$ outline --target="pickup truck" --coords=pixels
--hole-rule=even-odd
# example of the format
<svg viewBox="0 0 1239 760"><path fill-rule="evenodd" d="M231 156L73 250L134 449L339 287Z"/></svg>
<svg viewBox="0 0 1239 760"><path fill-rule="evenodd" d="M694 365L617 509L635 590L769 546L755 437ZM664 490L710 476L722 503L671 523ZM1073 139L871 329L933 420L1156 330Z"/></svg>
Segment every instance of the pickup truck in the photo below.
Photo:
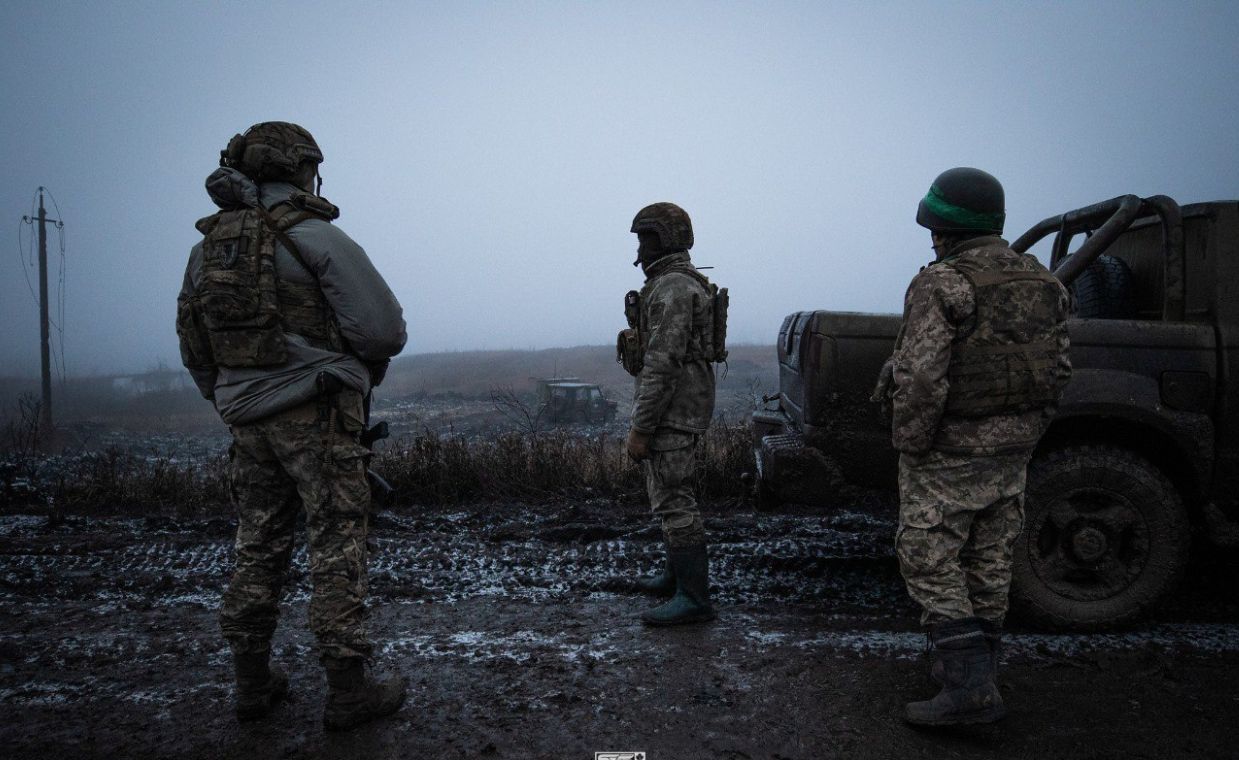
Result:
<svg viewBox="0 0 1239 760"><path fill-rule="evenodd" d="M1068 325L1074 371L1055 417L1030 461L1024 530L1016 546L1012 588L1012 610L1034 624L1059 629L1095 630L1136 620L1177 586L1191 552L1193 529L1220 544L1236 543L1239 495L1239 200L1180 205L1164 195L1144 198L1128 195L1048 218L1011 244L1020 252L1053 234L1050 268L1073 292L1073 314ZM777 337L780 384L776 408L760 408L752 416L759 504L783 501L813 502L832 498L845 485L895 490L898 455L890 444L889 419L868 399L900 328L901 316L803 310L786 317Z"/></svg>

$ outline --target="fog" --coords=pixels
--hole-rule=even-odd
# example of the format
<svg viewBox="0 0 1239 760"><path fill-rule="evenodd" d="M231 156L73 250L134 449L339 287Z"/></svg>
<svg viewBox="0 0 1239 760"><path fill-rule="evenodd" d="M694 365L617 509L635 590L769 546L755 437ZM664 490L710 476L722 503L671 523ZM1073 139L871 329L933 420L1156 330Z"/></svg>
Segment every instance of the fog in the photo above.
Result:
<svg viewBox="0 0 1239 760"><path fill-rule="evenodd" d="M622 293L641 284L629 225L637 208L666 199L686 207L696 226L695 262L731 291L731 334L736 341L771 342L784 314L801 308L897 311L908 280L930 257L928 233L914 224L915 206L938 171L962 164L995 173L1007 189L1009 239L1046 216L1117 195L1165 193L1185 202L1239 197L1235 173L1239 163L1239 4L1231 3L397 3L74 3L5 2L0 129L0 375L38 372L38 311L27 287L18 240L29 248L31 228L20 224L38 185L50 187L66 225L64 365L69 375L147 370L161 361L178 367L174 304L198 218L214 211L202 185L230 136L261 120L289 120L309 128L326 154L323 194L343 209L338 224L364 246L405 307L411 352L611 343L622 324ZM53 231L53 284L60 263Z"/></svg>

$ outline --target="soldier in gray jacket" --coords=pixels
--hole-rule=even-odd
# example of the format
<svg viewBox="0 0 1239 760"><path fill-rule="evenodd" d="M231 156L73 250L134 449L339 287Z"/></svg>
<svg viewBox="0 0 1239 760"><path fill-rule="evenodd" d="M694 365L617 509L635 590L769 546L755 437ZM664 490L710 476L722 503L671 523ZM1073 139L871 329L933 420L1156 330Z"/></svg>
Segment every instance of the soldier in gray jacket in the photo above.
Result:
<svg viewBox="0 0 1239 760"><path fill-rule="evenodd" d="M688 251L694 243L691 222L686 212L673 203L656 203L639 211L630 230L639 236L638 260L646 275L645 287L625 299L630 328L620 334L621 362L636 379L631 426L627 441L628 455L642 464L652 511L660 519L667 547L667 562L661 574L637 582L640 590L672 599L642 614L642 621L650 625L671 625L705 621L714 618L708 590L708 559L704 526L694 493L693 480L696 444L711 422L715 398L715 380L713 364L722 349L714 341L714 288L693 265Z"/></svg>
<svg viewBox="0 0 1239 760"><path fill-rule="evenodd" d="M229 479L238 519L235 572L222 600L221 627L235 658L237 718L250 721L267 715L288 690L287 676L268 663L283 584L291 557L297 513L304 509L313 589L309 615L330 688L323 721L328 729L345 729L396 711L405 699L405 679L374 681L365 671L373 648L366 630L367 534L370 499L360 435L364 426L364 399L381 380L390 358L401 351L407 338L401 307L360 246L332 223L339 209L317 195L318 165L324 158L312 136L298 125L264 121L232 139L205 185L219 212L196 223L204 239L192 249L178 302L177 325L183 360L204 397L212 401L233 434Z"/></svg>

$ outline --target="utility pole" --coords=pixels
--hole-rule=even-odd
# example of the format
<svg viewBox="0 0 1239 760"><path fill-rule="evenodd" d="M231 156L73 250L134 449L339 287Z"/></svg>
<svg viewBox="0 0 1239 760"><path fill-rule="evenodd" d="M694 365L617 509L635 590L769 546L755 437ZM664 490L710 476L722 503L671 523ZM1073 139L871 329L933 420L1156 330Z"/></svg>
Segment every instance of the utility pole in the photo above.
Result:
<svg viewBox="0 0 1239 760"><path fill-rule="evenodd" d="M40 422L41 437L45 439L52 434L53 424L51 386L48 284L47 245L46 225L49 221L63 227L63 221L56 219L51 219L47 216L44 204L44 187L39 186L38 232L39 292L42 391ZM28 216L22 220L28 221Z"/></svg>

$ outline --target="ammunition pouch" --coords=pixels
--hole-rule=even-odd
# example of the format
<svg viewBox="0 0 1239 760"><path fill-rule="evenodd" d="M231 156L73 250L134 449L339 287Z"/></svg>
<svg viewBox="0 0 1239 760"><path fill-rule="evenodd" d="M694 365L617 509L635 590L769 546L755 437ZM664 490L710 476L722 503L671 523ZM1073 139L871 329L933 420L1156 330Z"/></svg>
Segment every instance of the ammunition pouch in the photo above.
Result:
<svg viewBox="0 0 1239 760"><path fill-rule="evenodd" d="M616 356L617 362L621 364L627 373L635 377L639 374L644 365L644 337L641 330L641 300L640 293L635 290L629 290L624 297L624 314L629 327L620 331L617 337Z"/></svg>
<svg viewBox="0 0 1239 760"><path fill-rule="evenodd" d="M708 286L712 302L712 356L708 357L711 361L719 363L725 362L728 356L726 345L727 335L727 324L729 304L729 293L727 288L720 288L712 283Z"/></svg>
<svg viewBox="0 0 1239 760"><path fill-rule="evenodd" d="M729 355L726 346L729 303L729 293L727 288L720 288L694 267L689 266L675 270L686 273L698 280L705 289L710 301L710 312L709 323L701 326L700 333L701 343L703 350L701 354L689 356L690 360L704 360L716 363L724 363Z"/></svg>
<svg viewBox="0 0 1239 760"><path fill-rule="evenodd" d="M627 328L620 331L617 337L617 362L621 364L626 372L634 377L638 375L643 367L644 350L640 333L636 328Z"/></svg>
<svg viewBox="0 0 1239 760"><path fill-rule="evenodd" d="M1043 342L1032 344L1019 344L1000 346L980 346L958 351L952 358L948 373L949 392L945 409L947 414L962 417L979 417L1004 414L1015 414L1044 408L1057 402L1056 368L1058 361L1057 344Z"/></svg>
<svg viewBox="0 0 1239 760"><path fill-rule="evenodd" d="M200 309L191 297L178 297L176 329L178 335L183 365L192 370L211 371L216 365L210 342L209 334L203 321Z"/></svg>

